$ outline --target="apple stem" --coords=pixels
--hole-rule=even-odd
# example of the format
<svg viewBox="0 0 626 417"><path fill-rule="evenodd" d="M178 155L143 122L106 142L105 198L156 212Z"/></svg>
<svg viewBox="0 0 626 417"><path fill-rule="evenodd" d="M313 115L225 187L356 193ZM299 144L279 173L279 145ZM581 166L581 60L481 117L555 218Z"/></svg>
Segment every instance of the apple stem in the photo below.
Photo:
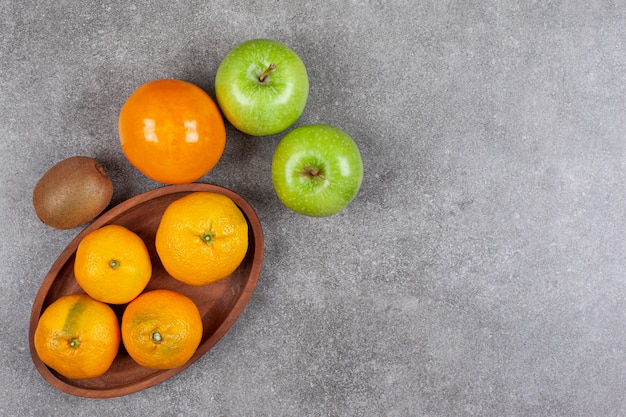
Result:
<svg viewBox="0 0 626 417"><path fill-rule="evenodd" d="M309 178L316 178L323 179L323 175L318 168L307 166L306 165L301 173L302 176L305 176Z"/></svg>
<svg viewBox="0 0 626 417"><path fill-rule="evenodd" d="M260 74L258 78L260 82L264 83L266 78L269 74L269 73L276 69L276 65L275 63L271 63L268 67L267 69Z"/></svg>

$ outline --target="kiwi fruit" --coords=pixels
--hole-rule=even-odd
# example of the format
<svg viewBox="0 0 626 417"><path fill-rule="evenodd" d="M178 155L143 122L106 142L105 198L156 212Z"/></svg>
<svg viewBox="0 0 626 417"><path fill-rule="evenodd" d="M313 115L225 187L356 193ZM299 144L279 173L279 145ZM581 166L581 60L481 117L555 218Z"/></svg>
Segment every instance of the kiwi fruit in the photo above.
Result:
<svg viewBox="0 0 626 417"><path fill-rule="evenodd" d="M43 175L34 187L32 201L37 216L45 224L54 228L63 230L75 228L84 224L96 217L107 207L111 200L113 192L112 181L101 166L95 159L84 156L74 156L63 160L52 167Z"/></svg>

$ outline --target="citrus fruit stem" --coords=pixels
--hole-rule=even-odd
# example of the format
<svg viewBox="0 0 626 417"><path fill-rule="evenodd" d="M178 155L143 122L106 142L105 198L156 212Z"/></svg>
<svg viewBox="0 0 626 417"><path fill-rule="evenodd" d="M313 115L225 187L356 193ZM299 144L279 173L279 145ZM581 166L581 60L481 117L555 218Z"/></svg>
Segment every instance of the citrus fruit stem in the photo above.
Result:
<svg viewBox="0 0 626 417"><path fill-rule="evenodd" d="M80 342L79 338L71 338L68 343L68 344L70 347L75 349L79 347L80 346Z"/></svg>
<svg viewBox="0 0 626 417"><path fill-rule="evenodd" d="M214 234L211 232L205 232L204 234L199 237L207 244L211 244L213 242L214 238Z"/></svg>
<svg viewBox="0 0 626 417"><path fill-rule="evenodd" d="M121 263L117 260L112 259L112 260L109 261L109 266L114 270L119 268L120 264Z"/></svg>
<svg viewBox="0 0 626 417"><path fill-rule="evenodd" d="M154 331L153 333L152 331L151 337L152 341L157 344L160 344L162 340L162 336L160 332L156 331Z"/></svg>

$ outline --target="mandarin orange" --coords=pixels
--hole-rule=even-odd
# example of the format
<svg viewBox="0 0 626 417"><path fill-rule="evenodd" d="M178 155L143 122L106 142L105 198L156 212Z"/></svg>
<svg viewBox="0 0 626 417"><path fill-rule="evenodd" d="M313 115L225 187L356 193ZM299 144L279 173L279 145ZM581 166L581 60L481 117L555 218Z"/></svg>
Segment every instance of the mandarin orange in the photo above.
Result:
<svg viewBox="0 0 626 417"><path fill-rule="evenodd" d="M227 277L236 270L246 255L248 247L248 223L240 209L230 198L220 193L206 192L193 192L171 203L166 209L157 228L155 243L157 253L166 271L175 279L191 285L205 285Z"/></svg>
<svg viewBox="0 0 626 417"><path fill-rule="evenodd" d="M39 319L34 336L34 346L38 356L45 364L67 378L80 379L97 377L105 373L110 367L117 355L121 339L119 323L115 314L111 307L84 294L75 294L61 297L47 307Z"/></svg>
<svg viewBox="0 0 626 417"><path fill-rule="evenodd" d="M80 287L89 295L95 299L104 302L114 304L124 304L129 302L141 293L147 285L152 275L152 265L148 250L140 236L121 225L109 224L93 231L86 235L80 242L77 248L74 266L74 275Z"/></svg>
<svg viewBox="0 0 626 417"><path fill-rule="evenodd" d="M201 340L203 332L203 325L200 313L195 303L184 295L177 292L165 289L158 289L144 293L129 303L123 314L121 328L122 339L127 352L135 362L142 366L154 369L168 369L180 366L187 362L194 354Z"/></svg>

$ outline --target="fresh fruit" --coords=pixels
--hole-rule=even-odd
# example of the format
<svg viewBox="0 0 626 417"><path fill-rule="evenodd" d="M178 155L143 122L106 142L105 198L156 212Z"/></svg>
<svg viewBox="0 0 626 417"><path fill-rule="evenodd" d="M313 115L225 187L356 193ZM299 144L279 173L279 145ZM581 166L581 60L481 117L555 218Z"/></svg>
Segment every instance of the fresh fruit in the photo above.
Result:
<svg viewBox="0 0 626 417"><path fill-rule="evenodd" d="M162 183L173 184L191 183L208 173L217 163L221 157L225 147L226 136L224 123L220 111L209 95L196 85L180 80L162 79L146 83L133 92L121 109L118 126L121 146L125 155L132 165L149 178Z"/></svg>
<svg viewBox="0 0 626 417"><path fill-rule="evenodd" d="M246 219L237 205L228 197L222 194L210 192L193 192L171 203L166 209L157 228L155 244L157 253L165 269L174 278L189 285L206 285L229 276L241 263L247 253L248 243L248 225Z"/></svg>
<svg viewBox="0 0 626 417"><path fill-rule="evenodd" d="M183 365L193 356L201 340L203 332L203 324L198 308L192 300L181 294L167 289L160 289L147 292L130 302L123 313L121 328L122 338L125 348L132 359L142 366L154 369L170 369Z"/></svg>
<svg viewBox="0 0 626 417"><path fill-rule="evenodd" d="M101 213L110 203L113 193L112 182L102 167L95 159L84 156L74 156L63 160L52 167L43 175L34 187L32 201L36 214L43 223L57 229L71 229L83 225Z"/></svg>
<svg viewBox="0 0 626 417"><path fill-rule="evenodd" d="M78 283L83 290L94 299L111 304L126 304L136 297L144 290L152 275L152 265L148 250L143 240L136 234L130 230L120 225L110 224L95 230L86 235L80 242L77 248L74 266L74 274Z"/></svg>
<svg viewBox="0 0 626 417"><path fill-rule="evenodd" d="M358 192L362 181L363 171L362 159L358 147L352 138L342 130L329 125L318 124L298 127L287 134L279 143L275 151L272 162L272 179L277 196L286 206L294 211L305 215L319 217L333 215L343 210L354 198Z"/></svg>
<svg viewBox="0 0 626 417"><path fill-rule="evenodd" d="M64 295L47 307L39 319L34 335L33 343L38 356L45 364L67 378L76 379L94 378L103 375L110 367L117 355L121 339L119 323L115 314L111 307L84 294Z"/></svg>
<svg viewBox="0 0 626 417"><path fill-rule="evenodd" d="M264 136L279 133L294 124L303 112L308 98L309 86L308 74L304 64L298 55L287 46L277 41L268 39L254 39L239 44L228 53L218 67L215 80L216 99L225 116L234 127L245 133L256 136Z"/></svg>

